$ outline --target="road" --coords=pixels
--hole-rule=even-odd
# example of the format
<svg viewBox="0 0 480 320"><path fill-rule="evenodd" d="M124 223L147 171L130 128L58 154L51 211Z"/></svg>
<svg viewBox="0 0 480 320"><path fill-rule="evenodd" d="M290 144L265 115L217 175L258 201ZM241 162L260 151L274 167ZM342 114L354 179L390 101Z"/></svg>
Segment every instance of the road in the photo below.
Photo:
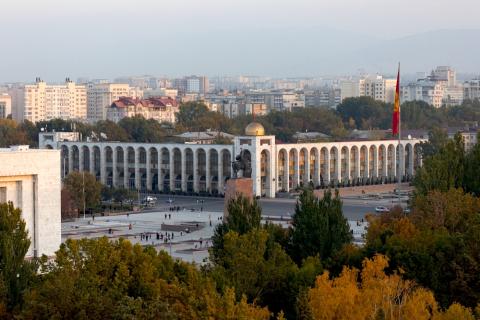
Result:
<svg viewBox="0 0 480 320"><path fill-rule="evenodd" d="M146 212L161 211L167 210L172 206L177 206L188 209L202 210L217 212L222 212L224 208L224 198L206 197L176 196L162 195L154 195L158 198L156 205L150 209L143 210ZM373 213L376 206L392 207L392 200L387 199L377 200L365 200L357 198L343 199L343 211L346 218L350 220L359 220L365 217L366 213ZM293 214L295 209L295 199L260 199L259 202L262 208L263 215L270 216L288 216ZM169 204L169 199L173 199L173 203Z"/></svg>

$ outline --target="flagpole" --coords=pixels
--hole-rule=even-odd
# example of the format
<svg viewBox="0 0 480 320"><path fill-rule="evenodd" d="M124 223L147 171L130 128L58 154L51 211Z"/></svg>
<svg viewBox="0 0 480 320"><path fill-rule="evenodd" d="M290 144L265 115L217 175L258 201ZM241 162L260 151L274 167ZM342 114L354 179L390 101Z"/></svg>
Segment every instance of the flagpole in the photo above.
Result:
<svg viewBox="0 0 480 320"><path fill-rule="evenodd" d="M400 172L401 166L401 160L402 162L401 155L401 109L400 104L401 106L400 99L400 83L398 85L399 89L398 96L399 103L398 110L398 150L399 150L398 155L398 166L397 177L398 175L397 182L397 191L399 203L400 206L400 195L399 190L400 192L401 176ZM400 62L398 64L398 82L400 82Z"/></svg>

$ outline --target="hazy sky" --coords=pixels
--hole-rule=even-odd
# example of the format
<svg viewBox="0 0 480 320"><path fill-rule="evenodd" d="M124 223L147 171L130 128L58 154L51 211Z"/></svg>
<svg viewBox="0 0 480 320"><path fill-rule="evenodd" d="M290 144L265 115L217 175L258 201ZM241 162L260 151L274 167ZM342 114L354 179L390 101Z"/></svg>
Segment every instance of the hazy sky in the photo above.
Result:
<svg viewBox="0 0 480 320"><path fill-rule="evenodd" d="M329 0L175 0L171 1L159 0L0 0L0 81L29 81L36 76L57 81L66 76L110 77L143 73L175 75L189 73L224 74L252 73L281 75L282 60L286 65L285 75L307 75L310 63L318 65L312 71L312 75L321 74L323 69L315 59L315 51L341 50L339 46L322 46L323 41L351 42L355 46L355 38L361 39L362 43L388 40L440 29L480 29L480 2L476 0ZM311 60L289 64L282 59L288 59L288 54L274 65L268 65L269 59L257 64L253 53L274 57L285 47L291 47L292 38L297 51L312 50ZM262 44L262 37L268 37L268 46ZM293 52L291 60L297 59ZM356 63L361 68L362 61Z"/></svg>

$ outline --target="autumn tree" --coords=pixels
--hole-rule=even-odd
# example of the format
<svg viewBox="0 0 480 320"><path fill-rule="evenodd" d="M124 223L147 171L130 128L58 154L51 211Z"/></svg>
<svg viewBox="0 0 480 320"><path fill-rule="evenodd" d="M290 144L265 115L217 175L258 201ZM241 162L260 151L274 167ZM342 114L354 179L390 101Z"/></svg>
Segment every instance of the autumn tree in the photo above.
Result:
<svg viewBox="0 0 480 320"><path fill-rule="evenodd" d="M449 319L449 315L458 315L458 319L473 319L471 311L455 304L444 313L440 310L432 292L427 289L418 286L412 281L402 279L401 271L388 275L384 271L389 266L387 257L381 255L377 255L370 259L365 259L361 271L346 266L338 278L330 279L328 271L317 277L314 288L310 289L308 294L309 306L315 319L392 319Z"/></svg>
<svg viewBox="0 0 480 320"><path fill-rule="evenodd" d="M68 192L73 202L75 208L79 211L85 208L95 208L100 203L100 199L102 187L101 183L97 181L95 177L88 172L71 172L64 180L64 187Z"/></svg>
<svg viewBox="0 0 480 320"><path fill-rule="evenodd" d="M331 191L326 191L322 199L320 199L315 196L312 190L305 189L296 204L295 213L293 217L289 253L298 264L304 259L310 256L318 256L323 260L330 258L334 252L338 251L346 244L351 242L352 236L347 219L343 216L342 207L342 203L337 192L333 198Z"/></svg>
<svg viewBox="0 0 480 320"><path fill-rule="evenodd" d="M391 264L394 268L402 268L405 276L432 290L439 304L445 308L454 302L461 300L464 305L471 308L475 307L480 298L480 270L478 242L480 238L480 212L478 199L459 190L452 189L446 192L431 191L425 195L417 195L413 203L412 213L408 216L393 212L375 217L369 216L369 229L367 235L366 252L377 252L386 254L390 258Z"/></svg>

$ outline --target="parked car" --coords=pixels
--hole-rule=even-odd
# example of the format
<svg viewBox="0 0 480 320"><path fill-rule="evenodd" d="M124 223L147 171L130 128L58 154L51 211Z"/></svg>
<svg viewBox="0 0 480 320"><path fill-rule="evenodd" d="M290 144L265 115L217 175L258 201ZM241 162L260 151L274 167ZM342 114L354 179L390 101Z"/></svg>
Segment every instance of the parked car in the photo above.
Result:
<svg viewBox="0 0 480 320"><path fill-rule="evenodd" d="M391 211L386 207L382 206L377 206L375 209L376 212L379 213L383 213Z"/></svg>

